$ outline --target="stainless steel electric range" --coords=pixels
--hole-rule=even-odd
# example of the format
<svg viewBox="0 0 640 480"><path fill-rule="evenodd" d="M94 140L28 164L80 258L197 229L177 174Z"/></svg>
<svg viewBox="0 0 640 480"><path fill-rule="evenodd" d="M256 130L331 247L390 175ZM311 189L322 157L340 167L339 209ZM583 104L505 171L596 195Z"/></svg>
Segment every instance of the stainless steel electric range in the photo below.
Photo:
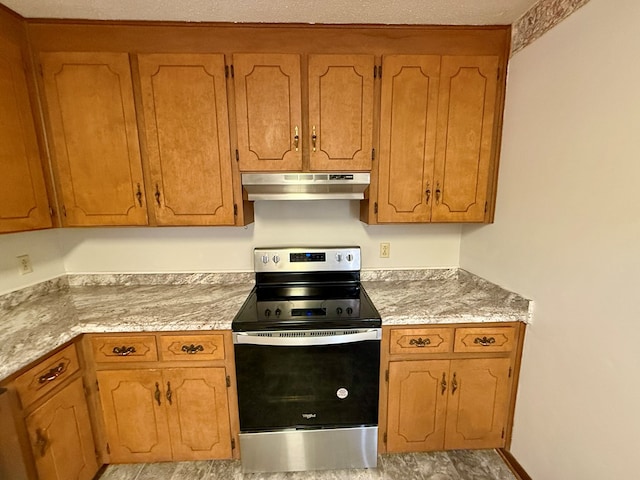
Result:
<svg viewBox="0 0 640 480"><path fill-rule="evenodd" d="M244 472L290 471L328 469L374 468L377 460L378 404L381 320L378 312L360 283L360 247L332 247L328 248L279 248L254 250L256 285L232 323L239 399L241 460Z"/></svg>

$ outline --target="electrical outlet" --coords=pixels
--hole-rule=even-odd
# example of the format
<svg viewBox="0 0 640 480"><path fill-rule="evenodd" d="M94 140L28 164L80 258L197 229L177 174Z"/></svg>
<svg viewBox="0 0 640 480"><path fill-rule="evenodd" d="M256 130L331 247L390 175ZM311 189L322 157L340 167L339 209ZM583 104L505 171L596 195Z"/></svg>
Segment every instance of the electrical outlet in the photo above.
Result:
<svg viewBox="0 0 640 480"><path fill-rule="evenodd" d="M33 269L31 261L29 255L22 255L17 257L18 261L19 269L19 273L22 275L28 274L33 272Z"/></svg>
<svg viewBox="0 0 640 480"><path fill-rule="evenodd" d="M390 243L388 242L382 242L384 243L380 243L380 258L389 258L390 254Z"/></svg>

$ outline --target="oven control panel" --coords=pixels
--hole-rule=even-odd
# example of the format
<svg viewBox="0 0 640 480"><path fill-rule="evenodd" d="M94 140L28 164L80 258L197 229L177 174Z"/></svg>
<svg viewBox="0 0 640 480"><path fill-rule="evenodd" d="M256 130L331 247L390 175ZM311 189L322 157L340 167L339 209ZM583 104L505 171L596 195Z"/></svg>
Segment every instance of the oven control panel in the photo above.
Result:
<svg viewBox="0 0 640 480"><path fill-rule="evenodd" d="M330 271L359 271L361 267L361 260L360 247L330 247L296 248L285 247L281 248L254 248L254 272L307 272Z"/></svg>

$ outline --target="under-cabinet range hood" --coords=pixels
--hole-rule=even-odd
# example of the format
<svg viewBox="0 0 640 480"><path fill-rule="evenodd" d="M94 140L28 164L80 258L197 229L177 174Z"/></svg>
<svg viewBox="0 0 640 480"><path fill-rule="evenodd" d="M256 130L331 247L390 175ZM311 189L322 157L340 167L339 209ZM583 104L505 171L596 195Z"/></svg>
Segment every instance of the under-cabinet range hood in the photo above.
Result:
<svg viewBox="0 0 640 480"><path fill-rule="evenodd" d="M242 184L248 194L248 200L311 200L342 199L359 200L364 198L364 192L370 183L370 173L280 173L260 173L242 174Z"/></svg>

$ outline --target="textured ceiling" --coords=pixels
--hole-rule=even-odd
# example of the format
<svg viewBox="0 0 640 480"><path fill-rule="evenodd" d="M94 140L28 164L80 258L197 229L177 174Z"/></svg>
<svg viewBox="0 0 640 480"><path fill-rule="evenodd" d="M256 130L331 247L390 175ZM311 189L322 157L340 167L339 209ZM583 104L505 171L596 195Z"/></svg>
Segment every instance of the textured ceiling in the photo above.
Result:
<svg viewBox="0 0 640 480"><path fill-rule="evenodd" d="M115 20L141 20L235 22L306 23L448 24L471 25L511 24L539 0L229 0L0 0L1 3L25 17L32 18L59 18Z"/></svg>

